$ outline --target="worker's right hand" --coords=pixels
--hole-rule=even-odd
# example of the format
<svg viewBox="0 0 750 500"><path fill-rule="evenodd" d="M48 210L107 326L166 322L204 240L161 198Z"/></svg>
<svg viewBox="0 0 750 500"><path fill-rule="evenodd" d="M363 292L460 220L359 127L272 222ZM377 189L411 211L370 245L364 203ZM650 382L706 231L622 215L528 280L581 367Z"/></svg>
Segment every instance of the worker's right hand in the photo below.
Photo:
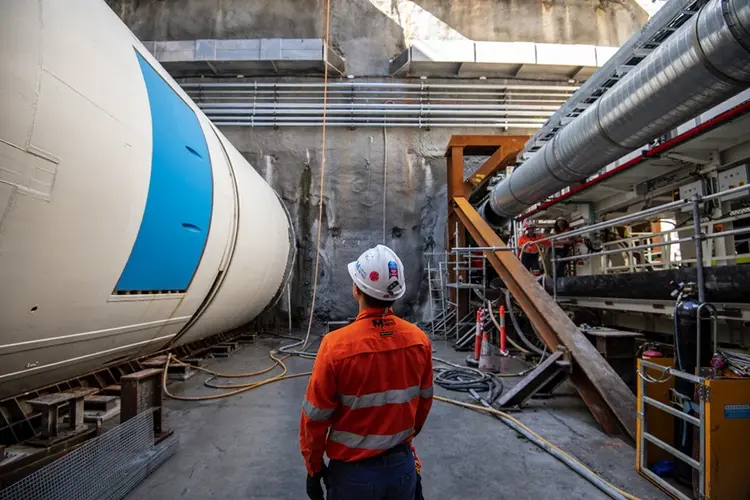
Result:
<svg viewBox="0 0 750 500"><path fill-rule="evenodd" d="M308 496L310 500L325 500L324 490L322 485L322 481L326 471L325 467L319 472L312 476L307 475L306 487L306 491Z"/></svg>

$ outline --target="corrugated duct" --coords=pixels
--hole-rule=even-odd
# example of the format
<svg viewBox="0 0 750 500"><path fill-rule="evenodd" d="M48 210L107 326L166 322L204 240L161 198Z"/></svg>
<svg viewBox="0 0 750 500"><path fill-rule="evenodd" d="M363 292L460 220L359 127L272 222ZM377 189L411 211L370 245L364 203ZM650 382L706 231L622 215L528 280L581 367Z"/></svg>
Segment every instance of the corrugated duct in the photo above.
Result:
<svg viewBox="0 0 750 500"><path fill-rule="evenodd" d="M492 223L499 224L521 213L529 206L542 200L575 182L583 181L602 167L738 93L750 85L750 2L746 0L712 0L579 117L566 127L549 143L508 177L496 185L488 202L482 208L485 218Z"/></svg>

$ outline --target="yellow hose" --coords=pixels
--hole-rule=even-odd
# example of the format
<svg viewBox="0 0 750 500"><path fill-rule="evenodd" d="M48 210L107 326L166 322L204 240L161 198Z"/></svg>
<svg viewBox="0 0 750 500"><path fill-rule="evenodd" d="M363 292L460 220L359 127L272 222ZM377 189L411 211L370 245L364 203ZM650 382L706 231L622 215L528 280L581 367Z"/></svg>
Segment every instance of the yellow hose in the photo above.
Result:
<svg viewBox="0 0 750 500"><path fill-rule="evenodd" d="M578 460L565 452L558 447L543 438L520 421L509 414L493 408L488 408L447 398L435 394L434 399L440 401L473 410L496 415L510 420L531 434L544 443L557 451L568 459L575 462L583 468L587 470L592 474L599 477L605 484L629 500L640 500L639 497L634 496L620 489L608 482L604 480L593 471Z"/></svg>
<svg viewBox="0 0 750 500"><path fill-rule="evenodd" d="M213 400L233 396L274 382L311 375L313 372L307 372L287 375L288 369L283 361L290 356L278 358L275 351L271 351L268 356L275 362L269 367L255 372L240 374L224 374L200 367L185 363L175 358L173 354L168 355L162 378L162 387L165 394L172 399L184 401L200 401ZM227 378L246 378L267 373L277 366L282 366L282 373L269 378L247 384L208 385L213 388L234 389L219 394L200 396L178 396L170 393L167 387L167 379L169 363L173 361L178 364L198 370L216 377ZM434 399L442 402L477 411L496 415L508 419L531 434L544 443L591 473L596 476L597 474L578 460L543 438L520 421L509 414L493 408L488 408L435 395ZM620 489L599 477L605 484L629 500L640 500L639 498Z"/></svg>
<svg viewBox="0 0 750 500"><path fill-rule="evenodd" d="M231 396L245 392L271 383L298 377L309 376L313 372L308 372L290 375L286 375L288 369L283 361L287 357L279 358L275 357L275 351L268 354L275 363L268 368L255 372L243 374L223 374L200 367L191 365L178 360L171 354L169 354L164 368L162 379L162 388L165 395L172 399L183 401L200 401L213 400ZM235 389L230 391L212 395L198 396L178 396L171 393L167 387L167 382L168 368L171 361L212 375L216 377L229 378L243 378L255 376L269 372L277 366L282 366L283 370L281 374L259 381L254 382L247 384L239 384L224 386L215 385L211 387L218 388L230 388Z"/></svg>

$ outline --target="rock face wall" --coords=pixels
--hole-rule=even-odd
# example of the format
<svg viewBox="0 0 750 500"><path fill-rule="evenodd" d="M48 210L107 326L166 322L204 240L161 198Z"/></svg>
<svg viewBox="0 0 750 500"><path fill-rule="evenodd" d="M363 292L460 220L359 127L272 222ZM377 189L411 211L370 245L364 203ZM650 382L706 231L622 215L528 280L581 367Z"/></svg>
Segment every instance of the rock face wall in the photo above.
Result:
<svg viewBox="0 0 750 500"><path fill-rule="evenodd" d="M321 319L340 319L356 315L356 306L351 297L351 282L345 265L357 258L362 251L382 242L397 251L405 267L407 294L398 306L402 314L419 318L428 294L424 252L443 251L447 214L447 200L445 147L452 133L476 133L476 130L433 130L369 128L365 129L329 128L327 132L319 274L315 314ZM294 319L304 319L309 310L314 272L321 171L321 132L319 128L255 129L234 127L222 129L230 140L273 187L287 204L297 231L298 255L291 290L291 307ZM469 169L479 164L476 159Z"/></svg>
<svg viewBox="0 0 750 500"><path fill-rule="evenodd" d="M443 251L446 230L447 204L445 147L452 134L505 133L494 129L422 129L365 127L360 129L328 128L327 137L319 275L315 313L320 320L345 318L357 314L346 265L367 248L383 242L397 252L405 265L407 292L396 311L414 319L421 319L427 311L428 291L424 252ZM331 0L331 43L346 58L347 72L360 77L380 77L387 74L389 60L416 39L459 39L620 45L647 21L646 13L632 0ZM326 0L280 0L251 2L247 0L106 0L141 40L188 40L204 38L323 38ZM290 294L291 305L284 296L276 312L283 319L290 308L295 322L306 322L311 300L318 224L322 131L316 127L263 128L224 127L222 131L283 198L289 209L297 232L298 256ZM467 162L467 170L475 169L483 159Z"/></svg>
<svg viewBox="0 0 750 500"><path fill-rule="evenodd" d="M620 46L647 21L648 15L632 0L331 0L330 42L347 60L347 72L357 76L387 75L388 61L416 39L431 40L467 39L479 41L513 41ZM205 38L324 38L326 0L280 0L251 2L247 0L106 0L141 40L189 40Z"/></svg>

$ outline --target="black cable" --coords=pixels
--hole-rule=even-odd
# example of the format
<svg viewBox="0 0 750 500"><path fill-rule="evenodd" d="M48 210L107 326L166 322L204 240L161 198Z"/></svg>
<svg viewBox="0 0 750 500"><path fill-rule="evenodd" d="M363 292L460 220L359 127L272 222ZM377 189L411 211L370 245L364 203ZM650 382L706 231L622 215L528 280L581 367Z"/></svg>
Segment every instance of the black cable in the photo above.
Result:
<svg viewBox="0 0 750 500"><path fill-rule="evenodd" d="M269 332L264 332L260 335L266 335L274 337L282 338L283 339L299 341L303 341L304 339L297 337L287 335L271 333Z"/></svg>
<svg viewBox="0 0 750 500"><path fill-rule="evenodd" d="M443 360L439 358L433 357L434 360L451 366L448 368L438 367L434 368L435 375L434 379L434 383L448 390L463 392L468 392L473 389L477 391L488 392L487 400L491 403L495 401L502 393L504 387L502 381L491 373L487 373L470 367L465 367Z"/></svg>
<svg viewBox="0 0 750 500"><path fill-rule="evenodd" d="M535 353L543 356L543 350L539 348L528 339L524 334L518 322L513 309L511 300L512 296L509 289L505 289L506 302L506 306L513 326L516 333L519 337L523 343L528 348Z"/></svg>

